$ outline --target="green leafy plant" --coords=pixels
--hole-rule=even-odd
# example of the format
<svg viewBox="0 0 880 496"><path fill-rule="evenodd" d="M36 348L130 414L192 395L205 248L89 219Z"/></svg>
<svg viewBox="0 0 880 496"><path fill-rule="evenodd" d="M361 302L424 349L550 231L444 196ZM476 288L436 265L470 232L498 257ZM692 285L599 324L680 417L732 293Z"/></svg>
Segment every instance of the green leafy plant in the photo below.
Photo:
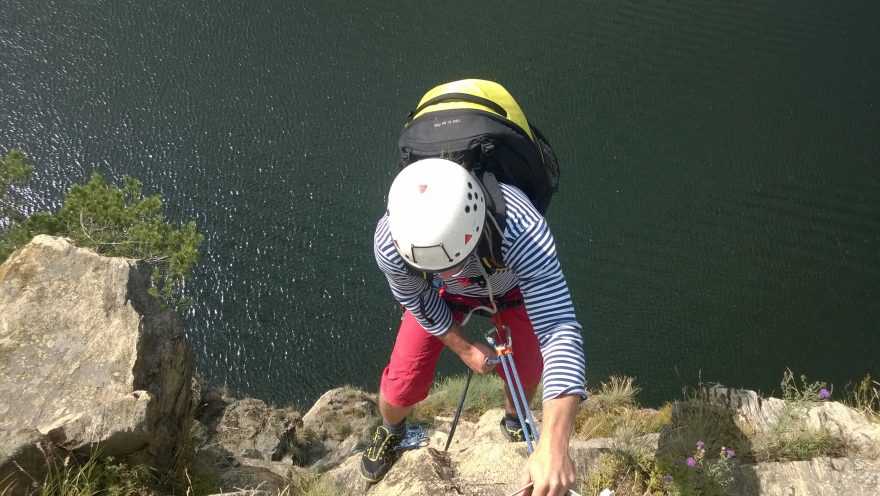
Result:
<svg viewBox="0 0 880 496"><path fill-rule="evenodd" d="M805 376L801 374L799 384L793 372L787 368L780 383L785 404L776 422L762 439L757 440L756 457L760 460L807 460L821 456L842 456L846 450L845 442L825 428L814 429L807 426L806 417L808 410L819 402L830 399L832 394L824 382L808 382Z"/></svg>
<svg viewBox="0 0 880 496"><path fill-rule="evenodd" d="M57 214L38 212L25 219L14 215L15 209L8 199L8 186L25 184L32 170L23 152L13 151L4 159L0 182L0 198L7 225L5 229L0 229L0 261L4 260L12 251L25 244L36 234L46 234L70 237L76 245L94 250L103 255L133 258L147 262L153 268L150 294L165 306L190 304L191 300L183 294L184 285L199 254L198 249L205 237L196 230L195 222L190 221L178 227L165 220L160 196L144 196L140 182L128 176L124 176L122 187L107 183L95 172L86 184L72 186Z"/></svg>
<svg viewBox="0 0 880 496"><path fill-rule="evenodd" d="M721 446L716 456L708 456L706 448L707 444L702 440L698 440L691 445L691 450L687 457L661 457L658 462L658 468L660 472L665 472L664 481L667 493L671 495L688 495L693 494L709 496L720 496L727 495L730 486L733 481L733 466L736 453L733 449Z"/></svg>
<svg viewBox="0 0 880 496"><path fill-rule="evenodd" d="M794 374L790 369L786 369L780 384L782 391L783 399L789 402L800 404L807 402L816 402L830 399L832 395L832 391L828 389L826 383L817 381L813 382L808 382L805 375L800 375L800 385L797 381Z"/></svg>

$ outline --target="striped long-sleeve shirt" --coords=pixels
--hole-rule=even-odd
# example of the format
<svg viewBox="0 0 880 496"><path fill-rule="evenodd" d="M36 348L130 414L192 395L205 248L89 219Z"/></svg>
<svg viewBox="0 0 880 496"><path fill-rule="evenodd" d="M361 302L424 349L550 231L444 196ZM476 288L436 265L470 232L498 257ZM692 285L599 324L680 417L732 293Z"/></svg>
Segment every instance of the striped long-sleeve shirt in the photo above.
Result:
<svg viewBox="0 0 880 496"><path fill-rule="evenodd" d="M543 384L543 401L563 395L574 394L585 398L585 372L581 328L576 319L568 288L557 257L555 243L546 221L522 191L510 185L501 184L501 191L506 204L506 221L501 249L503 261L511 270L496 272L488 277L495 296L502 295L516 286L521 290L528 315L538 338L544 363ZM387 278L393 295L410 312L428 332L440 336L449 330L453 323L452 313L432 285L422 277L408 270L393 244L385 215L379 221L375 232L374 251L378 265ZM475 284L467 284L469 278L480 277L482 273L477 258L470 256L457 278L443 281L449 293L481 298L488 298L488 289Z"/></svg>

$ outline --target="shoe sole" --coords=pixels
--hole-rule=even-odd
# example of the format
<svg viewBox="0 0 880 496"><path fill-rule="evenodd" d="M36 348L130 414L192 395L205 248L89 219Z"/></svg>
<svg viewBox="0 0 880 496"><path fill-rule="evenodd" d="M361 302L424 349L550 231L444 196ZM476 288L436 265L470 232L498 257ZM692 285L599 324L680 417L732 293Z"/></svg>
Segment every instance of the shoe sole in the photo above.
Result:
<svg viewBox="0 0 880 496"><path fill-rule="evenodd" d="M380 478L376 479L373 479L369 478L362 473L360 473L361 478L363 479L370 484L375 484L381 481L384 477L384 476Z"/></svg>

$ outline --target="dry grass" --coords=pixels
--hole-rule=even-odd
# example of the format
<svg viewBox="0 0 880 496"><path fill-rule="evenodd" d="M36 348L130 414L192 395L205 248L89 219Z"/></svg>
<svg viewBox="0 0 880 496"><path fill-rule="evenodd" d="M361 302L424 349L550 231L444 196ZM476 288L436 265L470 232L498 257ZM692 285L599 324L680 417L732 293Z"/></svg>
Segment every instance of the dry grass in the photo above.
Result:
<svg viewBox="0 0 880 496"><path fill-rule="evenodd" d="M590 473L580 486L583 494L598 494L603 488L614 488L616 495L624 496L649 494L660 486L661 481L654 457L655 447L644 437L648 432L648 424L645 420L644 410L619 405L615 410L616 416L608 422L611 430L610 435L612 440L611 449L602 455L599 469Z"/></svg>
<svg viewBox="0 0 880 496"><path fill-rule="evenodd" d="M466 376L457 375L448 377L433 385L428 397L416 406L411 414L410 419L417 422L432 423L437 416L453 416L456 409L466 382ZM469 420L476 420L489 409L500 407L504 404L503 381L495 374L487 375L473 375L468 389L468 393L463 407L462 418Z"/></svg>
<svg viewBox="0 0 880 496"><path fill-rule="evenodd" d="M789 461L808 460L822 456L835 457L845 456L847 449L845 442L840 438L834 435L827 429L823 428L816 430L809 429L800 424L773 429L767 436L756 441L755 455L758 461Z"/></svg>
<svg viewBox="0 0 880 496"><path fill-rule="evenodd" d="M870 420L876 423L880 423L880 382L872 379L870 375L867 375L854 386L848 385L845 389L844 398L844 402L863 413Z"/></svg>
<svg viewBox="0 0 880 496"><path fill-rule="evenodd" d="M12 493L13 485L18 481L12 477L12 473L3 478L0 482L0 496L10 496Z"/></svg>
<svg viewBox="0 0 880 496"><path fill-rule="evenodd" d="M297 483L291 484L275 491L275 496L337 496L344 493L334 484L317 473L312 472L306 475ZM261 484L255 487L246 487L235 490L238 492L272 493ZM187 492L186 496L199 496L206 493Z"/></svg>
<svg viewBox="0 0 880 496"><path fill-rule="evenodd" d="M316 473L313 473L303 478L297 485L289 486L280 492L278 496L336 496L343 494L342 490L329 480Z"/></svg>
<svg viewBox="0 0 880 496"><path fill-rule="evenodd" d="M598 391L591 392L588 404L589 408L605 411L610 411L618 408L631 407L637 405L636 398L641 389L635 385L635 379L631 377L612 376L607 382L601 382Z"/></svg>
<svg viewBox="0 0 880 496"><path fill-rule="evenodd" d="M600 463L598 469L590 473L579 485L579 493L586 495L598 495L604 489L613 488L615 496L642 496L652 494L665 494L661 492L651 492L662 487L662 479L658 474L652 451L646 450L629 454L616 451L601 454Z"/></svg>
<svg viewBox="0 0 880 496"><path fill-rule="evenodd" d="M602 382L598 390L590 392L590 396L583 408L578 411L575 423L575 437L584 440L593 438L614 437L616 431L624 427L636 431L641 435L658 431L669 422L671 406L665 405L660 410L642 409L635 400L640 389L634 383L634 378L613 376L606 382Z"/></svg>

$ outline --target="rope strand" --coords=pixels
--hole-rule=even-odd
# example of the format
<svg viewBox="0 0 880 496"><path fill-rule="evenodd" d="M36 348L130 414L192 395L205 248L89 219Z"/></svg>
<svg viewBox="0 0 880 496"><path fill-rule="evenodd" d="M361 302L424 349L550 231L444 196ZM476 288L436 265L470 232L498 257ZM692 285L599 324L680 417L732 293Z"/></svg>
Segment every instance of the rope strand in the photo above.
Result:
<svg viewBox="0 0 880 496"><path fill-rule="evenodd" d="M476 261L481 271L486 284L486 288L488 292L491 308L482 305L471 309L462 321L461 326L464 327L467 323L475 311L482 310L494 315L498 310L495 301L491 282L487 273L481 261L477 259Z"/></svg>

